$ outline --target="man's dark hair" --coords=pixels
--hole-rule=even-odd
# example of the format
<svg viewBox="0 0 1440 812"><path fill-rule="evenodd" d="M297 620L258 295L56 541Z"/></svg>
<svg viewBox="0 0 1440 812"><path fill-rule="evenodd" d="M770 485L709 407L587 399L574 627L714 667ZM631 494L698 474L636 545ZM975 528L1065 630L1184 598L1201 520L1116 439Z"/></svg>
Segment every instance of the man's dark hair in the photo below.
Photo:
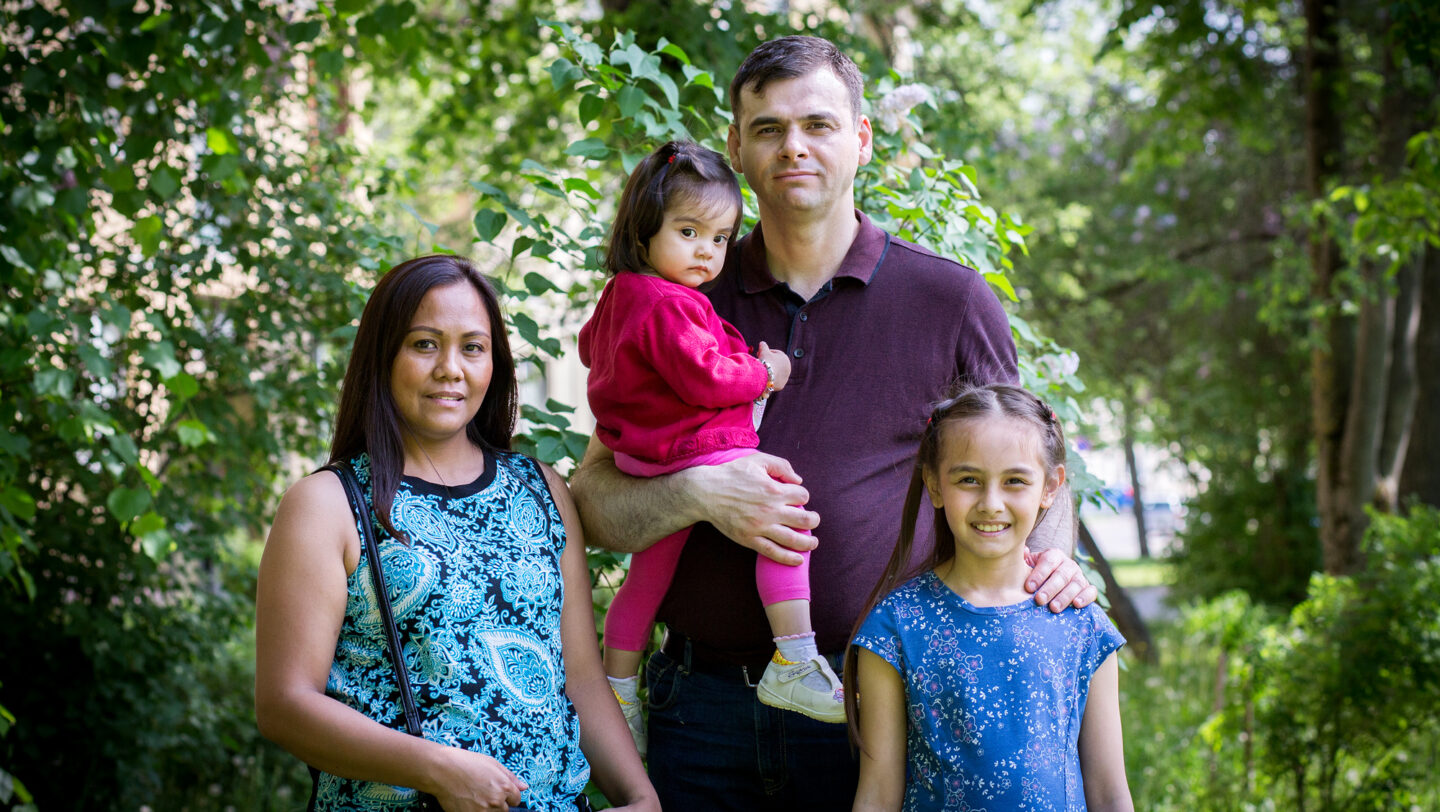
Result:
<svg viewBox="0 0 1440 812"><path fill-rule="evenodd" d="M828 40L812 36L792 35L767 41L755 48L738 69L729 87L731 111L737 125L740 118L740 92L748 86L756 95L762 95L766 85L772 81L791 79L806 75L822 68L829 68L848 89L854 120L859 121L864 90L863 79L856 64Z"/></svg>

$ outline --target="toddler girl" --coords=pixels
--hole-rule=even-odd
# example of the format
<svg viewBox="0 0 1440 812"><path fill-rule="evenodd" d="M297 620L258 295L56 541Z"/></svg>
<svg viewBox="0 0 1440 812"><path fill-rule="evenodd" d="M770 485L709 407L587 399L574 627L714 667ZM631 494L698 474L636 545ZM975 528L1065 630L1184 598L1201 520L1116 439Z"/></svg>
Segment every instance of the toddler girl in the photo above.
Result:
<svg viewBox="0 0 1440 812"><path fill-rule="evenodd" d="M1097 605L1053 614L1025 592L1025 541L1065 480L1063 433L1051 409L1031 393L1007 384L970 389L936 407L924 430L897 546L862 615L844 667L852 732L861 747L860 782L854 810L935 809L1048 810L1133 809L1124 772L1115 650L1125 641ZM934 552L916 568L909 568L922 490L936 511Z"/></svg>
<svg viewBox="0 0 1440 812"><path fill-rule="evenodd" d="M606 269L613 275L579 338L579 358L589 369L587 395L597 423L596 435L614 454L618 469L634 476L655 476L698 465L715 465L752 453L758 445L757 428L765 400L785 385L791 371L788 356L761 343L753 356L737 330L718 316L699 287L715 278L723 266L727 245L741 225L741 195L736 177L721 155L690 142L669 142L639 163L626 183L610 238ZM791 567L757 556L756 579L778 648L756 689L761 702L829 722L845 720L841 682L816 648L809 613L808 552L802 565ZM642 754L646 750L635 676L657 611L674 574L688 533L685 529L632 556L629 574L612 602L605 621L605 668Z"/></svg>

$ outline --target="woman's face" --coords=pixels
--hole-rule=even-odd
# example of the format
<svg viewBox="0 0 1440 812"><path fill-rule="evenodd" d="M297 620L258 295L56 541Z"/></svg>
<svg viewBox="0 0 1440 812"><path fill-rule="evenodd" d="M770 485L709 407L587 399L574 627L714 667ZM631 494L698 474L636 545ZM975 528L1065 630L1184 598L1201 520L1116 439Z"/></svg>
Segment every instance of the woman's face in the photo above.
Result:
<svg viewBox="0 0 1440 812"><path fill-rule="evenodd" d="M469 283L463 281L431 289L421 300L392 364L390 388L400 417L408 431L404 435L429 445L465 437L466 428L481 407L493 373L491 324L479 292Z"/></svg>

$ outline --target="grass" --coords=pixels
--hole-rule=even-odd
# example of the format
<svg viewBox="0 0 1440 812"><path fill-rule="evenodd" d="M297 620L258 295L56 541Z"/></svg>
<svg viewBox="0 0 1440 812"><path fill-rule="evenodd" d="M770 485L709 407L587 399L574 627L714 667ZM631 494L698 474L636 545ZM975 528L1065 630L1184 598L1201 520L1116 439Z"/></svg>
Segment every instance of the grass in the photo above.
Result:
<svg viewBox="0 0 1440 812"><path fill-rule="evenodd" d="M1110 562L1116 581L1125 589L1166 585L1174 582L1174 568L1167 560L1153 558L1143 559L1115 560Z"/></svg>

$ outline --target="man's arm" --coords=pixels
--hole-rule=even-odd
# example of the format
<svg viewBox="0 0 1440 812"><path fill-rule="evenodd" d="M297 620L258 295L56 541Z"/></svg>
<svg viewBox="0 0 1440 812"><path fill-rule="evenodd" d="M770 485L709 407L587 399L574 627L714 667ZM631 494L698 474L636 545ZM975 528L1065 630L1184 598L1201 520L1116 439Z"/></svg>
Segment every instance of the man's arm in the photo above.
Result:
<svg viewBox="0 0 1440 812"><path fill-rule="evenodd" d="M812 529L819 524L819 515L803 507L809 496L791 467L784 459L757 453L718 466L699 466L652 478L631 477L616 468L613 453L592 435L585 457L570 479L587 544L621 552L635 552L647 548L657 540L700 522L708 522L737 543L784 564L800 564L801 558L795 551L815 548L814 538L795 529Z"/></svg>
<svg viewBox="0 0 1440 812"><path fill-rule="evenodd" d="M1073 559L1076 533L1074 502L1068 484L1063 484L1057 492L1052 505L1027 540L1027 560L1034 566L1024 588L1034 594L1037 605L1049 602L1050 611L1058 612L1072 604L1078 608L1093 602L1098 598L1098 590L1090 584Z"/></svg>

